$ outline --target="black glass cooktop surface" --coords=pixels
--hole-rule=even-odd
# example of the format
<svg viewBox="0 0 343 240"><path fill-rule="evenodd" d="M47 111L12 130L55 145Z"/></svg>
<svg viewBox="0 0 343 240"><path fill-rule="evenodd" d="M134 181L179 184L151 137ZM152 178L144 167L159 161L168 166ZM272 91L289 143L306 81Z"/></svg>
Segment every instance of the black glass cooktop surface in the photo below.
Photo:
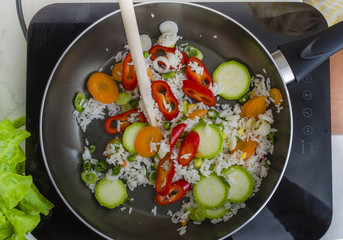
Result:
<svg viewBox="0 0 343 240"><path fill-rule="evenodd" d="M293 109L294 129L293 145L287 169L279 187L265 208L247 225L228 239L319 239L326 231L330 225L332 217L332 186L331 153L330 95L329 62L326 61L300 82L288 84ZM55 190L48 176L44 165L39 142L39 112L44 89L53 68L61 55L75 37L91 24L103 16L119 8L117 4L102 4L55 4L42 9L32 20L28 32L27 73L27 130L33 134L26 142L27 164L27 172L33 175L36 184L43 194L54 203L55 207L49 216L43 217L41 222L32 234L39 239L73 240L98 239L103 239L79 221L64 204ZM309 35L327 27L326 22L320 13L310 6L299 3L257 3L253 4L245 3L201 3L229 15L247 28L260 39L270 52L276 51L278 45Z"/></svg>

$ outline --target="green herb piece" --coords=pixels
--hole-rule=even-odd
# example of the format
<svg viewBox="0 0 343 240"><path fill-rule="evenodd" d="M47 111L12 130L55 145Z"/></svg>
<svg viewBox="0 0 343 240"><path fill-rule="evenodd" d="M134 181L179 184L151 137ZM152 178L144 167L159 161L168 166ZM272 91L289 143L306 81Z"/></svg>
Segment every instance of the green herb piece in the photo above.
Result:
<svg viewBox="0 0 343 240"><path fill-rule="evenodd" d="M208 117L208 118L213 119L215 119L219 117L219 113L215 110L214 109L210 109L210 111L209 109L207 113Z"/></svg>
<svg viewBox="0 0 343 240"><path fill-rule="evenodd" d="M170 125L166 123L163 125L164 130L169 130L170 129Z"/></svg>
<svg viewBox="0 0 343 240"><path fill-rule="evenodd" d="M81 173L81 178L85 183L90 184L96 183L97 179L98 181L97 175L93 172L90 171L86 171Z"/></svg>
<svg viewBox="0 0 343 240"><path fill-rule="evenodd" d="M129 155L127 159L129 162L133 162L136 161L136 157L133 153L132 155Z"/></svg>
<svg viewBox="0 0 343 240"><path fill-rule="evenodd" d="M149 56L149 52L147 51L143 51L143 54L144 58L148 58Z"/></svg>
<svg viewBox="0 0 343 240"><path fill-rule="evenodd" d="M248 94L243 95L240 99L239 97L238 102L240 102L242 104L246 103L250 98Z"/></svg>
<svg viewBox="0 0 343 240"><path fill-rule="evenodd" d="M151 183L155 184L157 175L157 171L155 170L151 170L149 174L148 173L148 178Z"/></svg>
<svg viewBox="0 0 343 240"><path fill-rule="evenodd" d="M86 99L85 95L81 93L77 93L77 94L74 100L74 105L75 109L79 112L82 112L84 109L83 105L86 103Z"/></svg>
<svg viewBox="0 0 343 240"><path fill-rule="evenodd" d="M91 162L88 158L85 162L84 160L83 167L83 172L92 170L92 167Z"/></svg>
<svg viewBox="0 0 343 240"><path fill-rule="evenodd" d="M121 166L119 165L117 165L113 167L112 171L112 175L115 176L119 175L121 170Z"/></svg>
<svg viewBox="0 0 343 240"><path fill-rule="evenodd" d="M103 161L99 161L98 164L97 162L94 168L94 170L98 172L102 172L108 169L108 164L105 160L101 160Z"/></svg>
<svg viewBox="0 0 343 240"><path fill-rule="evenodd" d="M270 132L267 137L268 137L269 141L270 140L273 145L274 145L275 141L275 132Z"/></svg>
<svg viewBox="0 0 343 240"><path fill-rule="evenodd" d="M172 72L164 73L161 74L164 79L167 79L175 77L175 72L174 71L170 71Z"/></svg>
<svg viewBox="0 0 343 240"><path fill-rule="evenodd" d="M96 149L95 145L91 145L89 148L89 152L92 154L95 150Z"/></svg>
<svg viewBox="0 0 343 240"><path fill-rule="evenodd" d="M203 163L203 162L202 158L195 158L193 159L194 165L196 168L201 168L201 167Z"/></svg>
<svg viewBox="0 0 343 240"><path fill-rule="evenodd" d="M132 100L130 103L130 105L132 109L136 109L138 107L139 101L137 100Z"/></svg>

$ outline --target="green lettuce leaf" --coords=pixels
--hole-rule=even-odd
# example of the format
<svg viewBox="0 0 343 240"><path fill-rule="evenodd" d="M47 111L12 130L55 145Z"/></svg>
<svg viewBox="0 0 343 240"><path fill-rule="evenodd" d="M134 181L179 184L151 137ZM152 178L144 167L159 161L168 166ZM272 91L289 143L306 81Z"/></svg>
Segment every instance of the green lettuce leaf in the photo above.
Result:
<svg viewBox="0 0 343 240"><path fill-rule="evenodd" d="M53 208L53 204L44 197L39 191L34 184L32 184L29 190L24 198L20 201L18 205L19 209L20 209L30 215L40 214L41 213L45 215L46 217L49 213L49 210Z"/></svg>
<svg viewBox="0 0 343 240"><path fill-rule="evenodd" d="M39 192L33 182L32 176L24 176L25 164L25 155L20 146L21 142L31 135L30 133L19 128L25 125L25 116L13 121L6 119L0 122L0 240L4 239L19 240L26 240L25 235L34 229L38 224L40 220L40 213L47 215L54 205L43 196Z"/></svg>

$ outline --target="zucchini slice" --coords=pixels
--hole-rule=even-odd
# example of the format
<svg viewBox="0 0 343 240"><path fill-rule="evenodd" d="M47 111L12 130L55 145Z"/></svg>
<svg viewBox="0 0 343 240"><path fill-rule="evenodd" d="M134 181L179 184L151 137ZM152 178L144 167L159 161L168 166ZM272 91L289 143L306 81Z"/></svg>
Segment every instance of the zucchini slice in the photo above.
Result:
<svg viewBox="0 0 343 240"><path fill-rule="evenodd" d="M98 183L95 188L95 197L98 201L100 205L111 209L122 204L127 196L127 193L126 188L123 182L119 179L115 182L105 179L101 179Z"/></svg>
<svg viewBox="0 0 343 240"><path fill-rule="evenodd" d="M223 147L224 140L222 134L220 130L216 125L212 124L207 125L203 123L198 123L192 130L197 132L199 134L200 140L198 150L201 154L203 159L209 159L214 157L220 153L222 151Z"/></svg>
<svg viewBox="0 0 343 240"><path fill-rule="evenodd" d="M206 209L206 217L210 219L211 219L219 218L225 215L229 210L229 208L225 208L225 206L222 206L222 207L214 209Z"/></svg>
<svg viewBox="0 0 343 240"><path fill-rule="evenodd" d="M230 61L220 64L216 69L213 74L213 81L219 83L222 91L219 95L224 98L228 100L234 100L239 99L249 90L251 79L251 77L247 67L242 64L235 61Z"/></svg>
<svg viewBox="0 0 343 240"><path fill-rule="evenodd" d="M144 123L139 122L135 123L126 128L123 135L123 144L126 149L131 153L136 154L136 152L134 146L135 140L138 133L141 129L147 126L147 124L145 123Z"/></svg>
<svg viewBox="0 0 343 240"><path fill-rule="evenodd" d="M213 209L220 208L227 200L228 194L228 190L227 183L220 177L214 173L213 173L208 176L209 177L203 176L202 176L198 182L194 185L193 192L194 197L196 202L200 205L206 208Z"/></svg>
<svg viewBox="0 0 343 240"><path fill-rule="evenodd" d="M248 170L242 166L236 165L237 166L232 166L227 169L223 170L222 174L223 174L228 181L230 185L228 201L234 203L240 203L244 202L252 195L254 187L254 182L253 178Z"/></svg>

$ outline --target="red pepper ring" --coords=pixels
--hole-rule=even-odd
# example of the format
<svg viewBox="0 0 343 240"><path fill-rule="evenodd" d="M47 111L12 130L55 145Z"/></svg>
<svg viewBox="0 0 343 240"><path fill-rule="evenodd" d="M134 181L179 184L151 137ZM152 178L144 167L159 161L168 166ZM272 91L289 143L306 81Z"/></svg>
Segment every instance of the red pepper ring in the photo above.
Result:
<svg viewBox="0 0 343 240"><path fill-rule="evenodd" d="M116 134L120 132L125 130L127 127L131 125L131 123L125 120L132 114L137 113L139 113L139 116L140 122L146 122L146 118L144 114L142 112L138 112L138 109L133 109L120 114L115 116L109 117L106 121L104 125L105 129L106 132L110 134ZM113 125L114 120L115 121L117 120L121 121L119 132L117 126L116 129Z"/></svg>
<svg viewBox="0 0 343 240"><path fill-rule="evenodd" d="M170 144L170 151L171 153L172 149L176 143L178 139L179 139L187 125L185 123L181 123L181 124L176 125L178 126L173 127L171 135Z"/></svg>
<svg viewBox="0 0 343 240"><path fill-rule="evenodd" d="M191 187L191 183L183 179L180 179L172 184L167 194L166 195L162 195L158 193L155 196L155 202L160 205L167 205L178 201L189 191Z"/></svg>
<svg viewBox="0 0 343 240"><path fill-rule="evenodd" d="M169 190L172 183L172 180L174 176L175 172L175 167L173 161L168 153L165 157L160 160L158 165L157 174L155 185L155 189L158 194L165 195L167 194Z"/></svg>
<svg viewBox="0 0 343 240"><path fill-rule="evenodd" d="M194 131L190 131L185 137L181 144L181 145L178 158L178 163L182 165L183 166L187 166L193 159L198 149L200 138L198 133Z"/></svg>
<svg viewBox="0 0 343 240"><path fill-rule="evenodd" d="M136 87L138 83L134 64L130 53L128 53L123 62L122 82L122 85L125 90L130 91L134 90Z"/></svg>
<svg viewBox="0 0 343 240"><path fill-rule="evenodd" d="M164 47L160 45L153 45L155 46L151 47L149 51L150 57L150 58L153 62L157 57L161 56L165 56L168 54L166 53L171 53L175 54L176 50L175 48L165 47ZM185 65L187 61L188 57L185 53L180 50L179 51L181 52L182 56L181 60L178 66L176 67L179 67ZM164 65L163 63L160 64Z"/></svg>
<svg viewBox="0 0 343 240"><path fill-rule="evenodd" d="M160 110L163 115L167 120L171 120L175 118L179 113L178 105L178 101L172 92L167 82L159 80L160 81L154 81L151 86L152 90L152 93L158 105L159 110ZM171 106L172 110L167 109L166 106L167 104L171 104Z"/></svg>
<svg viewBox="0 0 343 240"><path fill-rule="evenodd" d="M202 61L196 57L190 57L192 58L188 59L186 68L186 72L185 72L188 79L196 82L202 85L207 88L211 85L213 84L213 80L211 75L210 75ZM202 70L201 74L197 73L194 71L193 70L195 67L196 65L196 68L202 68Z"/></svg>
<svg viewBox="0 0 343 240"><path fill-rule="evenodd" d="M209 106L215 106L216 104L215 98L213 92L209 89L198 83L191 80L184 80L183 83L183 87L182 87L185 94L189 97L199 102L203 102L205 104Z"/></svg>

